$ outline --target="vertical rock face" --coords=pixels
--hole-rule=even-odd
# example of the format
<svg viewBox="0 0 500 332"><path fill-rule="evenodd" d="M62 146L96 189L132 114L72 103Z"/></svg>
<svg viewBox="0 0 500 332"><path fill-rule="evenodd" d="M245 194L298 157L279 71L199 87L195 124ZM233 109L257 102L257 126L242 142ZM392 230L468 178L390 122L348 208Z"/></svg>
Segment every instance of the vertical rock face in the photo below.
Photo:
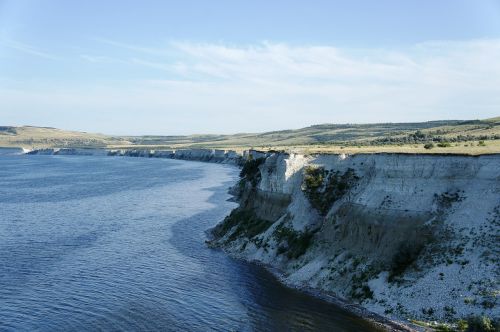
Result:
<svg viewBox="0 0 500 332"><path fill-rule="evenodd" d="M473 314L498 315L498 297L500 238L500 155L474 157L459 156L380 154L347 156L343 155L306 156L293 154L271 154L262 156L251 157L252 165L243 168L241 180L233 191L240 201L240 207L213 230L214 238L211 243L239 257L268 264L281 270L286 281L296 285L306 285L333 293L339 297L361 303L370 310L400 318L433 319L452 321Z"/></svg>

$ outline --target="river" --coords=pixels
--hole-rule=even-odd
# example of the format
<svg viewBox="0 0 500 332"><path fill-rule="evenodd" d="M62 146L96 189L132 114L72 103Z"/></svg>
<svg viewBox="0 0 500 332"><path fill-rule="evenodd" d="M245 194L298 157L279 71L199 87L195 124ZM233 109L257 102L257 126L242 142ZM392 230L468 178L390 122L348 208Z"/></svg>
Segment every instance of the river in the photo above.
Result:
<svg viewBox="0 0 500 332"><path fill-rule="evenodd" d="M219 250L209 249L205 244L205 231L221 220L236 204L228 201L227 188L236 181L238 169L233 166L179 160L94 156L31 156L14 154L12 149L0 152L0 331L288 331L371 331L368 324L336 306L283 286L262 267L232 259Z"/></svg>

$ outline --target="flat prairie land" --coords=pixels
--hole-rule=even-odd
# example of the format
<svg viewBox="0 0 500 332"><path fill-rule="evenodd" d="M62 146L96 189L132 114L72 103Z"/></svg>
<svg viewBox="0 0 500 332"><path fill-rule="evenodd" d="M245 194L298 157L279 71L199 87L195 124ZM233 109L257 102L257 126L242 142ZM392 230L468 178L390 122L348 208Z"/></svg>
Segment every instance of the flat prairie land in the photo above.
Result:
<svg viewBox="0 0 500 332"><path fill-rule="evenodd" d="M276 147L274 149L305 154L317 154L321 153L330 154L335 154L382 153L395 153L418 154L455 154L472 155L493 154L500 153L500 140L492 140L490 141L485 141L480 146L478 142L470 142L452 143L450 147L440 147L436 146L431 149L424 148L424 144L391 145L377 146L346 146L348 147L334 145L283 147ZM270 150L263 146L262 150Z"/></svg>
<svg viewBox="0 0 500 332"><path fill-rule="evenodd" d="M243 133L228 135L147 136L114 136L62 130L53 128L24 126L24 127L0 126L0 147L22 147L28 149L54 147L112 148L159 149L203 148L229 149L239 151L252 148L265 151L274 150L305 153L415 153L438 154L465 154L472 155L500 153L500 117L482 120L449 120L412 123L348 124L322 124L299 129L277 131L253 134ZM433 146L426 149L424 145Z"/></svg>

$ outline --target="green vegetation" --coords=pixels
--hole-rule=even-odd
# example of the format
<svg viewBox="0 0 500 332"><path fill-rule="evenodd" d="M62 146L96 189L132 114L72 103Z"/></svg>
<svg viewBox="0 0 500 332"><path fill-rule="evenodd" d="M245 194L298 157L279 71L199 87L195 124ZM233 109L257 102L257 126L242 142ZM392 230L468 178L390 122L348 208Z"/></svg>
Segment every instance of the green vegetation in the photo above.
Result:
<svg viewBox="0 0 500 332"><path fill-rule="evenodd" d="M369 279L370 279L376 275L376 269L373 269L373 267L366 267L354 275L351 280L352 284L349 296L353 299L360 301L367 299L373 299L373 292L370 288L367 283ZM357 269L357 266L362 262L358 259L354 259L351 269Z"/></svg>
<svg viewBox="0 0 500 332"><path fill-rule="evenodd" d="M0 134L9 135L16 135L17 133L16 127L2 126L0 126Z"/></svg>
<svg viewBox="0 0 500 332"><path fill-rule="evenodd" d="M419 255L423 248L423 246L419 246L411 245L405 242L400 245L397 252L394 256L391 263L388 280L389 282L393 282L407 270L417 259Z"/></svg>
<svg viewBox="0 0 500 332"><path fill-rule="evenodd" d="M443 142L439 142L437 145L438 147L447 148L445 147L449 147L452 145L448 142L444 141Z"/></svg>
<svg viewBox="0 0 500 332"><path fill-rule="evenodd" d="M416 320L409 320L413 323L419 326L421 326L427 329L438 332L496 332L500 330L500 326L498 321L495 322L488 317L484 316L472 316L466 319L460 319L454 323L450 323L428 322Z"/></svg>
<svg viewBox="0 0 500 332"><path fill-rule="evenodd" d="M265 158L258 158L256 159L252 159L248 160L244 163L239 175L241 179L245 179L244 180L249 182L255 187L258 183L260 181L261 175L259 170L259 166L265 161Z"/></svg>
<svg viewBox="0 0 500 332"><path fill-rule="evenodd" d="M395 146L419 144L446 142L454 143L461 142L469 142L481 140L500 140L500 118L495 118L484 120L460 121L455 120L445 121L436 121L417 123L390 123L368 124L321 124L295 130L275 131L255 134L213 135L171 136L157 136L123 137L135 145L161 145L173 147L210 148L240 148L259 147L265 150L284 150L288 147L295 147L300 146L305 148L309 146L332 147L349 147L368 146L379 147L382 152L386 146Z"/></svg>
<svg viewBox="0 0 500 332"><path fill-rule="evenodd" d="M353 186L358 179L353 169L349 169L344 173L342 174L338 171L328 171L321 167L307 166L304 170L304 177L302 185L302 189L305 195L309 200L312 206L322 215L326 215L328 211L334 202L343 197L346 192Z"/></svg>
<svg viewBox="0 0 500 332"><path fill-rule="evenodd" d="M425 149L430 149L434 148L434 145L431 141L430 143L426 143L424 146Z"/></svg>
<svg viewBox="0 0 500 332"><path fill-rule="evenodd" d="M286 254L289 259L296 259L304 254L310 246L312 242L313 233L308 231L304 232L300 232L293 229L285 226L282 224L277 226L273 234L273 235L276 240L280 245L278 248L278 254Z"/></svg>
<svg viewBox="0 0 500 332"><path fill-rule="evenodd" d="M496 322L492 321L489 317L483 316L474 316L476 317L471 317L467 319L467 323L462 325L466 329L463 331L470 332L494 332L500 330L500 322L496 321Z"/></svg>
<svg viewBox="0 0 500 332"><path fill-rule="evenodd" d="M212 234L217 238L221 238L228 235L226 242L231 242L240 238L247 238L257 244L261 243L254 238L264 232L274 223L260 218L259 219L253 209L239 207L235 209L220 223L213 229ZM251 184L251 190L254 190L261 178L259 167L265 160L265 158L258 158L256 159L248 159L243 165L239 175L240 176L240 180L238 184L239 196L244 192L247 184ZM243 202L241 206L245 205Z"/></svg>
<svg viewBox="0 0 500 332"><path fill-rule="evenodd" d="M65 131L54 128L25 126L21 127L10 127L4 126L0 128L0 147L14 147L37 148L55 147L62 148L68 147L81 148L104 148L111 145L130 144L128 140L118 137L108 136L100 134L92 134L83 132Z"/></svg>
<svg viewBox="0 0 500 332"><path fill-rule="evenodd" d="M213 233L216 237L220 238L226 235L230 231L234 229L226 241L231 242L239 238L245 237L249 239L253 239L256 236L266 231L273 223L259 218L250 210L234 209L223 221L214 228Z"/></svg>
<svg viewBox="0 0 500 332"><path fill-rule="evenodd" d="M445 192L440 195L435 194L434 196L437 203L441 209L447 209L451 207L454 203L462 201L465 198L461 196L464 193L460 192L455 192L451 193L449 192Z"/></svg>
<svg viewBox="0 0 500 332"><path fill-rule="evenodd" d="M373 297L373 292L369 287L367 284L363 285L359 288L352 288L350 293L350 297L353 299L359 300L361 301L365 299L372 299Z"/></svg>

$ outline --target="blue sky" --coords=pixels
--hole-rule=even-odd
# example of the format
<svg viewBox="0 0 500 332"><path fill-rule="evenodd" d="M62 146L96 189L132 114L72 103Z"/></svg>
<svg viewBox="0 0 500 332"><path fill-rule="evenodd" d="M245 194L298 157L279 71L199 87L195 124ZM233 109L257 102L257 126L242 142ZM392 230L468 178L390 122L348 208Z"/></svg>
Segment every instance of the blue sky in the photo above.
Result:
<svg viewBox="0 0 500 332"><path fill-rule="evenodd" d="M423 121L427 120L485 118L500 115L500 0L340 1L114 1L70 1L0 0L0 125L36 125L114 134L176 134L253 132L301 127L319 123Z"/></svg>

